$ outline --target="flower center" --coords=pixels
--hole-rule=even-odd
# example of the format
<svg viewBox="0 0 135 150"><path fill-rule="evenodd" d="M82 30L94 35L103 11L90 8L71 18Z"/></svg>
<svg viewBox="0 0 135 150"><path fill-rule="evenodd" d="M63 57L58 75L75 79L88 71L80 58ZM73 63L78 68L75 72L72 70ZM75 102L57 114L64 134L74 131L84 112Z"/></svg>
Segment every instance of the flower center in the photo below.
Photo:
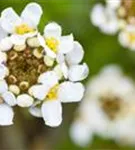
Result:
<svg viewBox="0 0 135 150"><path fill-rule="evenodd" d="M128 33L129 41L131 43L135 42L135 34L131 33Z"/></svg>
<svg viewBox="0 0 135 150"><path fill-rule="evenodd" d="M121 108L121 99L120 99L117 97L101 97L101 106L103 110L110 120L114 120L116 117Z"/></svg>
<svg viewBox="0 0 135 150"><path fill-rule="evenodd" d="M52 100L56 100L58 97L57 92L58 94L58 89L59 85L57 84L53 87L52 87L47 95L47 99Z"/></svg>
<svg viewBox="0 0 135 150"><path fill-rule="evenodd" d="M39 59L39 57L34 56L34 51L35 49L28 46L22 51L19 51L19 52L13 49L7 52L8 59L7 60L6 66L7 66L9 70L9 74L6 78L8 85L16 85L20 88L21 92L24 92L28 91L28 88L33 85L37 83L37 80L40 74L48 70L47 66L44 64L43 55ZM43 50L42 52L39 46L39 48L41 53L43 52Z"/></svg>
<svg viewBox="0 0 135 150"><path fill-rule="evenodd" d="M15 32L18 34L22 35L27 33L34 32L34 29L30 27L26 24L22 24L15 27Z"/></svg>
<svg viewBox="0 0 135 150"><path fill-rule="evenodd" d="M56 39L52 37L48 38L46 38L45 41L47 46L55 53L57 53L58 49L59 41Z"/></svg>

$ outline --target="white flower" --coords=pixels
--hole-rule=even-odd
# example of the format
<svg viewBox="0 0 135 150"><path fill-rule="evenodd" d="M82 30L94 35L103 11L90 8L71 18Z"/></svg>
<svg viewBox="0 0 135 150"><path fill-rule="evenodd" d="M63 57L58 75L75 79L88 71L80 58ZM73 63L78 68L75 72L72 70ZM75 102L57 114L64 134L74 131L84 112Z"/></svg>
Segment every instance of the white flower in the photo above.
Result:
<svg viewBox="0 0 135 150"><path fill-rule="evenodd" d="M84 88L82 84L80 83L74 83L67 81L64 82L59 84L57 75L53 71L49 71L39 76L39 80L38 81L42 84L36 85L35 84L32 88L31 86L30 92L34 97L44 102L43 103L41 107L41 109L42 115L46 125L54 127L60 125L62 120L62 108L61 103L73 102L77 102L81 100L84 94ZM79 90L79 94L78 92Z"/></svg>
<svg viewBox="0 0 135 150"><path fill-rule="evenodd" d="M122 46L126 48L128 48L134 51L135 49L135 27L132 25L127 25L129 26L125 26L127 27L119 33L119 41Z"/></svg>
<svg viewBox="0 0 135 150"><path fill-rule="evenodd" d="M40 34L38 35L40 43L44 48L44 49L46 53L49 57L56 58L57 55L60 54L65 54L72 50L73 46L73 35L71 34L66 36L62 36L62 30L60 26L61 25L57 25L59 24L52 22L54 23L49 23L49 24L45 26L44 31L44 33L43 38Z"/></svg>
<svg viewBox="0 0 135 150"><path fill-rule="evenodd" d="M35 3L31 3L27 5L21 14L21 17L19 17L16 13L11 7L7 8L3 11L2 10L1 16L1 20L0 22L3 29L8 33L12 34L11 36L11 40L13 44L21 45L25 43L25 41L28 37L32 37L37 34L37 26L40 20L40 18L42 14L42 10L40 6L37 4Z"/></svg>
<svg viewBox="0 0 135 150"><path fill-rule="evenodd" d="M100 73L89 82L87 86L86 95L80 106L78 110L79 115L71 127L70 133L71 137L75 143L81 146L85 146L90 142L92 141L92 138L94 134L95 134L102 137L103 138L108 138L116 140L119 143L125 140L126 144L133 144L135 140L134 131L133 133L131 132L133 128L135 119L135 110L134 106L135 104L134 97L135 87L132 80L124 76L121 70L118 66L115 66L111 65L113 66L108 66L103 69Z"/></svg>
<svg viewBox="0 0 135 150"><path fill-rule="evenodd" d="M112 9L111 9L108 7L106 7L101 4L96 4L98 5L95 5L92 11L91 13L90 11L90 17L93 25L97 26L102 32L108 34L112 34L112 35L116 33L118 31L119 27L119 23L116 12Z"/></svg>

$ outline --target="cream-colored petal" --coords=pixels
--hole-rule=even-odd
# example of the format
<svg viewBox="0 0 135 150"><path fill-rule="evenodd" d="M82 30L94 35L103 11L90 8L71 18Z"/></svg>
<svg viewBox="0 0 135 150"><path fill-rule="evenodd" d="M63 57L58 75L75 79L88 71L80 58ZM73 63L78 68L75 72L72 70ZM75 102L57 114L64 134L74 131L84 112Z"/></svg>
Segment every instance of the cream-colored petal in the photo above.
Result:
<svg viewBox="0 0 135 150"><path fill-rule="evenodd" d="M26 94L22 94L18 96L17 99L17 105L21 107L29 107L33 104L34 100L30 95Z"/></svg>

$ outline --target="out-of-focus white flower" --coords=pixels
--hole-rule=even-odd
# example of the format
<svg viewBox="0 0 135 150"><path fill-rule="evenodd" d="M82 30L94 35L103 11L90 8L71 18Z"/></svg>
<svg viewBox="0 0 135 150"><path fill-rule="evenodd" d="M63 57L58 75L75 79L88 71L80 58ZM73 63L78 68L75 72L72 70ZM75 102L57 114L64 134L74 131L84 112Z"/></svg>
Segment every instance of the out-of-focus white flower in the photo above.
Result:
<svg viewBox="0 0 135 150"><path fill-rule="evenodd" d="M42 14L42 10L40 6L36 3L31 3L27 5L21 14L21 17L19 17L17 13L10 7L3 10L1 14L1 18L0 22L1 26L7 33L12 34L11 36L11 40L13 44L21 45L24 44L26 39L30 37L32 37L37 34L37 26L40 20L40 18Z"/></svg>
<svg viewBox="0 0 135 150"><path fill-rule="evenodd" d="M126 26L126 28L119 33L119 41L122 46L126 48L129 48L134 51L135 49L135 26L133 25L128 25L130 26Z"/></svg>
<svg viewBox="0 0 135 150"><path fill-rule="evenodd" d="M48 71L48 72L41 74L38 79L39 85L35 85L30 88L30 93L37 99L41 101L42 101L41 112L46 125L54 127L60 125L62 120L62 109L61 102L65 103L70 102L77 102L81 100L84 94L84 88L82 84L80 83L74 83L67 81L63 82L59 84L58 79L58 78L55 72L51 71ZM32 111L31 114L33 113ZM35 113L34 115L36 116ZM78 92L79 90L79 94Z"/></svg>
<svg viewBox="0 0 135 150"><path fill-rule="evenodd" d="M135 87L132 80L124 76L121 70L118 66L115 66L111 65L113 66L108 66L103 69L100 73L89 82L87 86L86 95L80 106L78 110L79 115L71 127L70 133L71 137L75 143L81 146L85 146L90 142L91 142L94 134L98 135L104 138L110 138L115 140L118 142L122 141L127 140L127 144L129 144L134 143L135 139L134 136L130 136L128 139L129 134L133 135L135 134L131 133L131 129L133 127L135 119L135 114L133 110L135 110L133 107L135 105L134 96ZM123 124L127 124L125 125L123 127ZM81 126L81 130L79 127Z"/></svg>
<svg viewBox="0 0 135 150"><path fill-rule="evenodd" d="M107 7L109 7L111 9L116 9L120 7L122 0L106 0Z"/></svg>
<svg viewBox="0 0 135 150"><path fill-rule="evenodd" d="M99 29L103 32L107 34L115 34L119 29L119 23L116 13L113 9L111 9L108 7L106 7L101 4L97 4L97 6L96 4L92 10L92 12L90 12L90 17L93 24L94 25L98 27L99 27Z"/></svg>

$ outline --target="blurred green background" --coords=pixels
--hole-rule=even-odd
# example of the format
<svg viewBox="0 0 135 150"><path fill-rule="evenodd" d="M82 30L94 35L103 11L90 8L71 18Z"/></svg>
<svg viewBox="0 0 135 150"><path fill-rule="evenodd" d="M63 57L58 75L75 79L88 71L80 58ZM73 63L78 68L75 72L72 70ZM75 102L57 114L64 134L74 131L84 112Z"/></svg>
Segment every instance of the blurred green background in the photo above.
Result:
<svg viewBox="0 0 135 150"><path fill-rule="evenodd" d="M135 78L135 52L131 51L125 49L120 46L117 40L117 36L110 36L100 33L98 29L91 24L89 15L92 8L97 2L103 2L103 0L41 0L36 0L42 6L44 13L42 17L41 22L39 26L41 31L44 27L44 25L51 21L55 21L60 24L63 28L63 34L73 33L76 40L77 40L83 45L85 52L85 56L84 60L88 63L90 69L90 73L89 78L84 82L86 83L88 79L98 72L105 65L115 63L120 65L123 69L126 74ZM78 104L63 104L63 122L61 126L57 128L50 128L44 125L44 120L31 117L27 110L19 108L15 108L15 114L14 125L9 127L0 127L0 150L4 149L23 150L94 150L101 149L130 150L134 150L135 148L131 147L121 147L117 145L112 141L106 141L98 137L94 137L93 144L85 148L80 148L74 145L71 140L69 136L69 128L72 121L74 117L74 113L76 109ZM13 7L19 14L28 2L33 2L30 0L0 0L0 11L7 7Z"/></svg>

